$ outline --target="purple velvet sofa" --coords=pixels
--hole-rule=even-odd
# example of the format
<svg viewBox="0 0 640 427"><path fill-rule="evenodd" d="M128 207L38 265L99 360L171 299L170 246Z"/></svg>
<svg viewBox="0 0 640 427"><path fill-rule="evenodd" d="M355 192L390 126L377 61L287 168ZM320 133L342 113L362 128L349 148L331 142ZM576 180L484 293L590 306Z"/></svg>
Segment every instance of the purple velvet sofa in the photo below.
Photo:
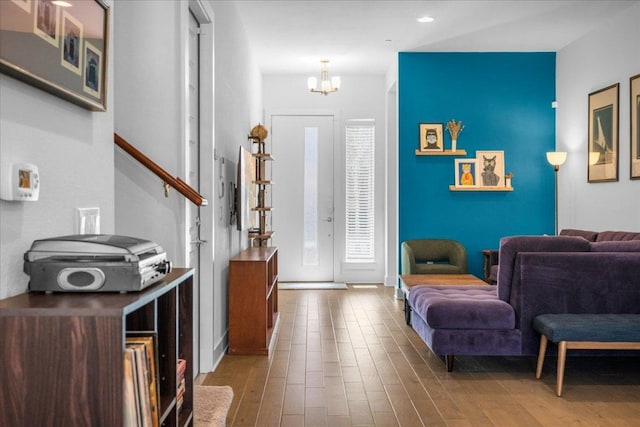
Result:
<svg viewBox="0 0 640 427"><path fill-rule="evenodd" d="M540 314L565 313L640 313L640 240L589 241L581 236L519 236L502 238L500 244L497 286L416 286L412 288L409 297L412 327L435 354L445 357L448 371L453 371L454 355L537 355L540 336L532 327L533 319Z"/></svg>

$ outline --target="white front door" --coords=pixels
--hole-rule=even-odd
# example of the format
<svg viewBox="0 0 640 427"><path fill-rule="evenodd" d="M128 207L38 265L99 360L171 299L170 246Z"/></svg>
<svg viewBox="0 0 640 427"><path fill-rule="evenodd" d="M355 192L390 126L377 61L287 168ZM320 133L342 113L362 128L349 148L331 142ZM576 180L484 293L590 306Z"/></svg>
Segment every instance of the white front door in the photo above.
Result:
<svg viewBox="0 0 640 427"><path fill-rule="evenodd" d="M322 282L333 281L334 214L333 171L334 121L333 115L272 115L270 133L272 154L275 159L272 170L272 199L274 208L272 222L274 232L273 245L278 247L279 281L286 282L299 281Z"/></svg>

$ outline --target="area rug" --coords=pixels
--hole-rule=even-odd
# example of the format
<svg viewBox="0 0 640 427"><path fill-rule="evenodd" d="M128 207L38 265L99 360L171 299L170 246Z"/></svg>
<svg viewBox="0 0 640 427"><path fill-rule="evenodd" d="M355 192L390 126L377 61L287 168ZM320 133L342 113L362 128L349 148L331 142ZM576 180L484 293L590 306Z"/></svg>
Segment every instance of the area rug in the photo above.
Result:
<svg viewBox="0 0 640 427"><path fill-rule="evenodd" d="M346 290L347 288L346 283L324 282L278 282L278 290L314 290L337 289Z"/></svg>
<svg viewBox="0 0 640 427"><path fill-rule="evenodd" d="M194 385L194 394L193 392L194 404L193 413L194 427L224 427L226 424L226 418L234 396L232 387L226 386L214 386Z"/></svg>

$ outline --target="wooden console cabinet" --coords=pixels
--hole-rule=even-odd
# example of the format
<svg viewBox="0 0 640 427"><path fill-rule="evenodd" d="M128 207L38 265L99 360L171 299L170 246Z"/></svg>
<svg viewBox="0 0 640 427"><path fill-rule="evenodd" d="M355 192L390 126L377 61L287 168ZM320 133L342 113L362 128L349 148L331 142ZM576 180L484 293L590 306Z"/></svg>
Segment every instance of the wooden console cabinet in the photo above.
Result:
<svg viewBox="0 0 640 427"><path fill-rule="evenodd" d="M159 409L160 425L170 427L191 425L193 420L193 334L192 323L193 291L193 271L189 269L174 269L164 280L140 292L130 293L26 293L0 301L0 426L123 426L123 389L125 336L128 331L153 331L157 334L160 400ZM181 410L177 411L177 358L187 359L186 389Z"/></svg>
<svg viewBox="0 0 640 427"><path fill-rule="evenodd" d="M230 260L229 271L229 353L235 355L246 354L264 355L268 354L271 340L278 318L278 261L277 247L252 247L242 252Z"/></svg>

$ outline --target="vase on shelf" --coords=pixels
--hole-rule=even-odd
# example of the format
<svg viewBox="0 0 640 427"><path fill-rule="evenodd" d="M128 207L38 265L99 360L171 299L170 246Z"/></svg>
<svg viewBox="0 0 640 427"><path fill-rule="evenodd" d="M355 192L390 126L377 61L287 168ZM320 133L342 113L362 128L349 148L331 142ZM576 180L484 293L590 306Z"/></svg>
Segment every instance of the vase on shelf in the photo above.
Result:
<svg viewBox="0 0 640 427"><path fill-rule="evenodd" d="M457 151L457 141L456 139L452 139L452 143L451 150L453 152Z"/></svg>

